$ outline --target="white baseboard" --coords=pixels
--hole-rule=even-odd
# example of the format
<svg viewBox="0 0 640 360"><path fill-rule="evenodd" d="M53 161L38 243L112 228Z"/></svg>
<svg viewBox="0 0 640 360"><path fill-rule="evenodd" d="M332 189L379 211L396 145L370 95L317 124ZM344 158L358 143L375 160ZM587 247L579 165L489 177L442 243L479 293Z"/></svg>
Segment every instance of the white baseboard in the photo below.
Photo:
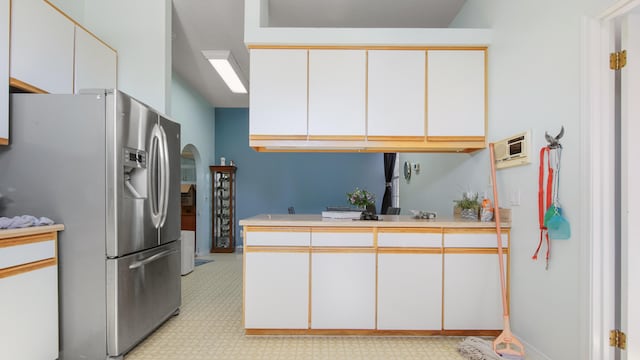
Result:
<svg viewBox="0 0 640 360"><path fill-rule="evenodd" d="M243 251L243 246L241 245L239 245L235 247L235 252L238 253L242 253Z"/></svg>

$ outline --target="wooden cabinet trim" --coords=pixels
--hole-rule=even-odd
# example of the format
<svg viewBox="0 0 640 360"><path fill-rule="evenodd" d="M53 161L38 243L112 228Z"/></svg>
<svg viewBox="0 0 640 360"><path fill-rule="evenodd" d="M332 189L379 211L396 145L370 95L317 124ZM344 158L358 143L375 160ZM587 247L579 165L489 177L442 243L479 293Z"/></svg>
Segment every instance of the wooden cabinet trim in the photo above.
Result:
<svg viewBox="0 0 640 360"><path fill-rule="evenodd" d="M249 226L245 226L244 228L246 232L302 232L307 232L307 233L311 232L311 227L265 227Z"/></svg>
<svg viewBox="0 0 640 360"><path fill-rule="evenodd" d="M372 45L367 46L367 45L360 46L352 45L341 46L331 45L249 45L248 49L292 49L325 50L477 50L483 50L485 51L489 48L485 46L404 46L382 45L378 46Z"/></svg>
<svg viewBox="0 0 640 360"><path fill-rule="evenodd" d="M379 233L424 233L437 234L441 234L443 229L441 228L415 228L399 227L397 228L385 227L383 228L377 228Z"/></svg>
<svg viewBox="0 0 640 360"><path fill-rule="evenodd" d="M445 235L448 234L497 234L496 229L492 227L493 228L444 228L443 230ZM508 235L510 234L510 229L501 227L501 233Z"/></svg>
<svg viewBox="0 0 640 360"><path fill-rule="evenodd" d="M311 227L311 233L366 233L373 234L374 232L372 227L360 227L362 228L354 227Z"/></svg>
<svg viewBox="0 0 640 360"><path fill-rule="evenodd" d="M427 136L427 141L434 142L484 142L486 137L482 136Z"/></svg>
<svg viewBox="0 0 640 360"><path fill-rule="evenodd" d="M249 140L259 140L257 141L264 140L307 140L307 135L259 135L253 134L249 136Z"/></svg>
<svg viewBox="0 0 640 360"><path fill-rule="evenodd" d="M112 50L117 53L117 50L106 43L86 28L55 5L48 0L44 0L45 4L46 3L69 20L74 24L79 27L81 28L88 33L97 40Z"/></svg>
<svg viewBox="0 0 640 360"><path fill-rule="evenodd" d="M5 138L0 138L0 145L7 145L9 144L9 140Z"/></svg>
<svg viewBox="0 0 640 360"><path fill-rule="evenodd" d="M57 232L49 232L47 233L37 234L17 237L5 239L0 240L0 248L29 244L38 242L53 241L51 240L57 241Z"/></svg>
<svg viewBox="0 0 640 360"><path fill-rule="evenodd" d="M377 251L378 254L437 254L439 255L443 253L443 248L422 248L416 247L414 248L378 248Z"/></svg>
<svg viewBox="0 0 640 360"><path fill-rule="evenodd" d="M11 77L9 80L9 85L16 88L32 93L41 94L48 94L48 92L39 88L22 81Z"/></svg>
<svg viewBox="0 0 640 360"><path fill-rule="evenodd" d="M373 141L394 141L411 142L415 142L419 144L414 144L418 146L422 143L426 142L426 137L424 136L372 136L368 135L366 140Z"/></svg>
<svg viewBox="0 0 640 360"><path fill-rule="evenodd" d="M339 135L341 136L335 135L309 135L308 138L310 140L333 141L364 141L366 136L362 135Z"/></svg>
<svg viewBox="0 0 640 360"><path fill-rule="evenodd" d="M311 248L307 247L301 247L279 246L245 246L245 252L264 253L309 253Z"/></svg>
<svg viewBox="0 0 640 360"><path fill-rule="evenodd" d="M444 248L444 254L498 254L498 248ZM510 253L508 248L503 248L503 252L506 256Z"/></svg>
<svg viewBox="0 0 640 360"><path fill-rule="evenodd" d="M30 263L19 265L8 268L2 269L0 271L0 279L14 276L44 268L57 265L57 258L51 258Z"/></svg>
<svg viewBox="0 0 640 360"><path fill-rule="evenodd" d="M321 247L323 248L312 247L310 251L314 254L323 253L344 253L348 254L353 253L369 253L374 254L376 253L376 249L372 247L368 248L350 247Z"/></svg>

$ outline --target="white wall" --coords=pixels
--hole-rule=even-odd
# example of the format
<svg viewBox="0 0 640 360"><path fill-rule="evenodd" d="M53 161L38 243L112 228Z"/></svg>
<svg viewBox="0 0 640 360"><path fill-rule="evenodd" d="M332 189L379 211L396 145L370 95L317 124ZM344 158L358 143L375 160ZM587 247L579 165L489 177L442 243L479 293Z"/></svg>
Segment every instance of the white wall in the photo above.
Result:
<svg viewBox="0 0 640 360"><path fill-rule="evenodd" d="M489 48L489 141L495 141L532 128L532 164L499 171L497 175L501 204L508 206L509 194L518 189L521 193L521 206L513 207L511 275L511 322L514 333L527 343L531 358L568 359L586 359L585 351L590 340L586 334L586 288L587 274L581 271L587 260L580 257L586 223L581 225L579 215L588 194L581 192L579 175L581 126L580 119L580 64L581 20L584 15L596 16L614 0L593 0L541 1L478 0L467 2L451 27L485 27L493 29L492 43ZM450 215L452 200L460 197L460 192L468 187L481 192L489 189L489 170L488 149L474 154L402 155L401 160L420 161L422 174L414 177L409 185L401 185L401 205L403 209L418 208L434 209ZM539 239L537 199L539 149L545 145L544 133L557 134L562 124L565 128L560 190L560 202L572 228L571 240L553 240L549 269L545 272L544 261L531 259Z"/></svg>
<svg viewBox="0 0 640 360"><path fill-rule="evenodd" d="M118 51L118 85L119 89L144 102L163 113L169 113L171 82L171 0L113 0L109 1L95 0L85 0L83 25Z"/></svg>
<svg viewBox="0 0 640 360"><path fill-rule="evenodd" d="M180 121L181 125L181 149L188 144L192 144L197 148L200 159L196 158L197 192L196 248L199 255L208 253L211 246L211 202L210 198L211 190L210 172L208 166L214 164L215 110L203 98L187 85L185 81L174 73L171 99L172 105L171 117Z"/></svg>
<svg viewBox="0 0 640 360"><path fill-rule="evenodd" d="M84 14L84 1L72 0L49 0L49 1L76 21L83 24Z"/></svg>

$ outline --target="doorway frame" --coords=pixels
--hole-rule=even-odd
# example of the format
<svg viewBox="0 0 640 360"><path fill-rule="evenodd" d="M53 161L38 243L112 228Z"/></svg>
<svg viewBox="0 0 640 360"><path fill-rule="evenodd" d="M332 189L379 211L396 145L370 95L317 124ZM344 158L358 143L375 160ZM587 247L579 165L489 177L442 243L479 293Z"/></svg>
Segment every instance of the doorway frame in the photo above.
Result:
<svg viewBox="0 0 640 360"><path fill-rule="evenodd" d="M585 305L588 316L583 327L587 332L584 336L588 353L586 358L596 360L615 360L615 349L608 344L608 333L615 325L615 244L610 240L615 238L615 147L615 73L609 69L609 54L615 50L615 30L614 23L616 19L627 14L640 5L640 0L619 0L596 18L585 17L582 24L581 79L582 77L581 96L582 131L581 138L581 186L587 200L581 211L581 219L585 225L586 245L581 247L581 258L585 259L583 269L588 278L585 291L587 300Z"/></svg>

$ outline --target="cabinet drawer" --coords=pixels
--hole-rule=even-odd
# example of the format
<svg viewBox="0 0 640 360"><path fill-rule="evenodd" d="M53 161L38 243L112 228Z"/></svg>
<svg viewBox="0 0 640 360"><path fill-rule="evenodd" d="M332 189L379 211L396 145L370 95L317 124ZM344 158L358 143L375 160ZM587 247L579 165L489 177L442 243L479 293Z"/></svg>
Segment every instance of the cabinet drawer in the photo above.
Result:
<svg viewBox="0 0 640 360"><path fill-rule="evenodd" d="M0 269L7 268L19 265L39 261L56 257L55 240L51 240L38 242L20 245L16 245L2 248L0 248Z"/></svg>
<svg viewBox="0 0 640 360"><path fill-rule="evenodd" d="M378 235L378 247L409 247L440 248L442 245L442 233L427 233L423 232L409 233L380 232Z"/></svg>
<svg viewBox="0 0 640 360"><path fill-rule="evenodd" d="M311 245L314 247L372 247L374 242L373 239L373 233L369 232L312 232L311 237Z"/></svg>
<svg viewBox="0 0 640 360"><path fill-rule="evenodd" d="M497 248L497 237L495 233L445 233L444 238L444 248ZM508 234L502 232L502 246L506 248L508 245Z"/></svg>
<svg viewBox="0 0 640 360"><path fill-rule="evenodd" d="M247 246L310 246L310 231L277 231L261 232L247 231L245 234L246 237L245 242Z"/></svg>

